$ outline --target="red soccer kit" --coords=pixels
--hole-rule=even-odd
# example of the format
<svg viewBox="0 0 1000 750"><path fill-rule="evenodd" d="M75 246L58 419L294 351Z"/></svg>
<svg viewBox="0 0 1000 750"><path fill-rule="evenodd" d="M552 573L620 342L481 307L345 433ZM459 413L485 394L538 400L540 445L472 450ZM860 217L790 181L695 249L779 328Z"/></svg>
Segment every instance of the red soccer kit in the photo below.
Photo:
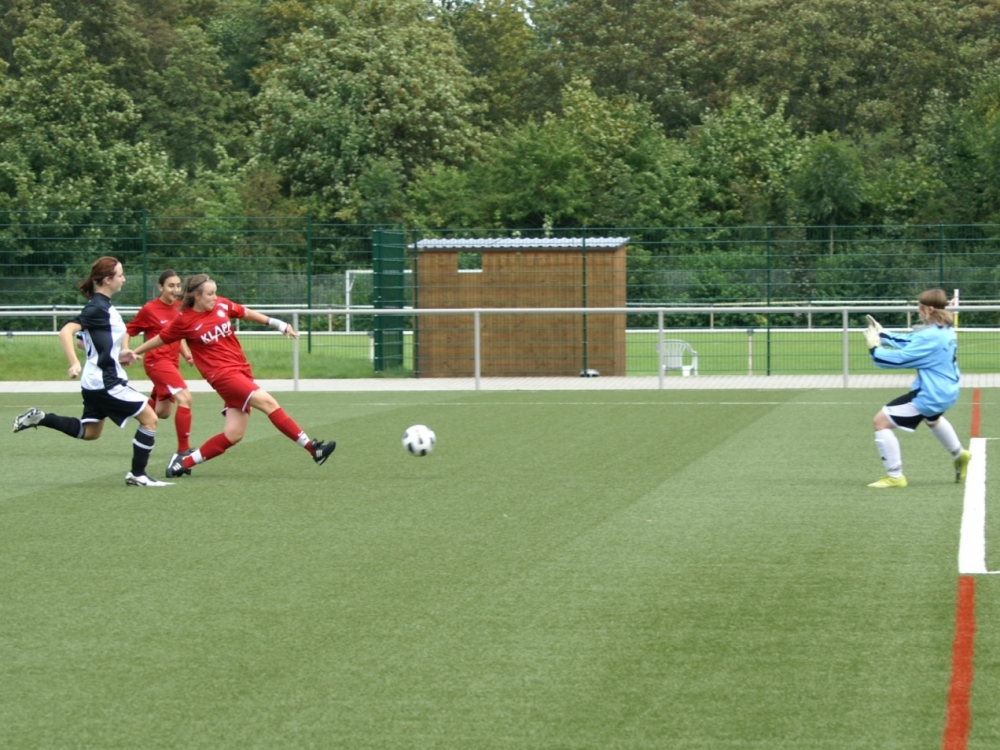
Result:
<svg viewBox="0 0 1000 750"><path fill-rule="evenodd" d="M170 399L173 393L188 387L178 367L179 341L154 349L145 354L143 358L144 369L153 383L153 401ZM144 333L144 340L148 340L160 334L165 327L177 316L181 304L179 300L169 305L157 298L146 303L126 326L129 337Z"/></svg>
<svg viewBox="0 0 1000 750"><path fill-rule="evenodd" d="M172 344L183 339L187 341L197 369L224 400L226 407L248 410L247 403L252 393L259 388L253 381L252 371L235 333L232 319L245 317L246 310L242 305L218 296L212 310L200 313L192 308L183 309L159 335L164 344Z"/></svg>

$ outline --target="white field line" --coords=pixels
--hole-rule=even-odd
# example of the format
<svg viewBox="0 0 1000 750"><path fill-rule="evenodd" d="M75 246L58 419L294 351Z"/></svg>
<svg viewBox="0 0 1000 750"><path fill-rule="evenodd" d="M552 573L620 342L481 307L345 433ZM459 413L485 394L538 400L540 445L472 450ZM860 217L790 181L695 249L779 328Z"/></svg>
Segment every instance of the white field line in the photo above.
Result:
<svg viewBox="0 0 1000 750"><path fill-rule="evenodd" d="M973 457L969 464L965 485L965 489L958 558L959 574L966 575L1000 573L1000 571L988 571L986 564L985 522L986 518L986 456L987 438L971 438L970 447Z"/></svg>

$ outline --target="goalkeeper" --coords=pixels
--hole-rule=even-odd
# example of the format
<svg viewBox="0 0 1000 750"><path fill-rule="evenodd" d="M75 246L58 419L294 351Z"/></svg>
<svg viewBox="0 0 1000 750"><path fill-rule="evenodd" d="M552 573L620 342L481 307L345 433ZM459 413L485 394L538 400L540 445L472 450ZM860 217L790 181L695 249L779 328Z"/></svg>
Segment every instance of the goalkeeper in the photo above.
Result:
<svg viewBox="0 0 1000 750"><path fill-rule="evenodd" d="M885 331L873 317L867 316L869 325L863 334L872 359L877 367L892 369L917 369L917 376L910 392L886 404L874 417L875 442L887 475L867 486L877 488L904 488L908 484L903 472L900 444L894 432L896 428L912 433L925 420L932 433L952 457L956 482L964 481L972 454L964 449L952 425L943 415L959 399L960 373L957 363L957 345L952 313L947 310L948 298L942 289L930 289L919 295L918 315L925 326L911 334L898 334Z"/></svg>

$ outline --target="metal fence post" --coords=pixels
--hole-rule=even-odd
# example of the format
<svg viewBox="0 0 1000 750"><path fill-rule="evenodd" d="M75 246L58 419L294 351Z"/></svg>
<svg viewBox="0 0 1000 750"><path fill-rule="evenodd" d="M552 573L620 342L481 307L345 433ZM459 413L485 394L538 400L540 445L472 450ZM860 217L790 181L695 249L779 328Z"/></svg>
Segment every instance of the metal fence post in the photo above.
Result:
<svg viewBox="0 0 1000 750"><path fill-rule="evenodd" d="M141 228L140 226L141 238L142 270L142 279L143 299L150 299L150 291L147 285L148 281L148 211L144 209L140 211L141 217Z"/></svg>
<svg viewBox="0 0 1000 750"><path fill-rule="evenodd" d="M662 308L658 310L658 341L657 345L658 361L658 385L660 390L664 389L665 385L664 360L664 311Z"/></svg>
<svg viewBox="0 0 1000 750"><path fill-rule="evenodd" d="M481 323L480 310L476 309L474 313L474 360L475 390L480 391L481 367Z"/></svg>
<svg viewBox="0 0 1000 750"><path fill-rule="evenodd" d="M299 347L299 340L293 337L293 390L297 392L299 389L299 381L300 377L299 364L300 364L299 357L300 352ZM299 331L299 312L292 312L293 324L294 330Z"/></svg>
<svg viewBox="0 0 1000 750"><path fill-rule="evenodd" d="M313 266L313 250L312 227L312 219L311 214L306 214L306 300L307 308L311 310L313 305L312 294ZM312 317L310 314L309 327L307 335L307 352L312 353Z"/></svg>
<svg viewBox="0 0 1000 750"><path fill-rule="evenodd" d="M849 385L849 314L846 308L842 310L842 350L843 372L843 387L848 389Z"/></svg>

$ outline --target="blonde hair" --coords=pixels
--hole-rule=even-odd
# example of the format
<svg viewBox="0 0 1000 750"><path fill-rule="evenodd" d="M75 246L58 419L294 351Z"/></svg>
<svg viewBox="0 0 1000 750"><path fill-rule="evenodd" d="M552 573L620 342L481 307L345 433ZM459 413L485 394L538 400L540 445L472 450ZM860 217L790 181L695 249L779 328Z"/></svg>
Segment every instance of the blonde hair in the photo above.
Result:
<svg viewBox="0 0 1000 750"><path fill-rule="evenodd" d="M943 327L951 327L954 323L954 317L953 313L945 309L947 307L949 300L946 293L940 288L927 290L920 294L918 300L919 304L928 309L926 316L927 321Z"/></svg>

